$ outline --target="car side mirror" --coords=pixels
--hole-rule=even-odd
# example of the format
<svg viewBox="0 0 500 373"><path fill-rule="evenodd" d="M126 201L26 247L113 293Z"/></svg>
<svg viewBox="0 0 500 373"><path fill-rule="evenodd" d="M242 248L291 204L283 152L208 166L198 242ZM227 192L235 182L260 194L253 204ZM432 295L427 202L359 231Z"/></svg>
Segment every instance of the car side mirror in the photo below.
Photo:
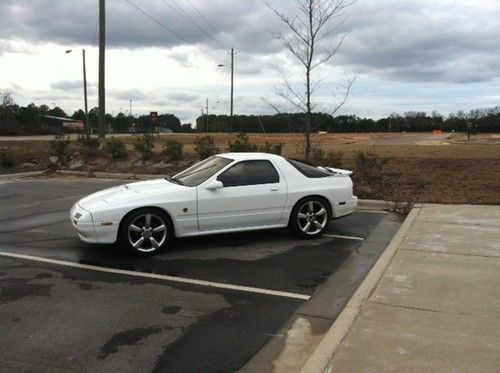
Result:
<svg viewBox="0 0 500 373"><path fill-rule="evenodd" d="M223 188L223 184L221 181L217 180L212 180L206 185L205 189L210 190L216 190L222 188Z"/></svg>

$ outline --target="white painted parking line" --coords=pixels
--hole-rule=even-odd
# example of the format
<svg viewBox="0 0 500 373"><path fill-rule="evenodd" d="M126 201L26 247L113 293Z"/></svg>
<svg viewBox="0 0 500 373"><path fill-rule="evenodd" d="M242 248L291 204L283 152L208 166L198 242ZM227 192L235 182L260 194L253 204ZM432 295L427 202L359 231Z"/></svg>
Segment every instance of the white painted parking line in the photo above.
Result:
<svg viewBox="0 0 500 373"><path fill-rule="evenodd" d="M35 261L52 264L89 270L108 273L118 274L137 277L155 279L173 282L216 288L252 293L304 300L309 300L311 296L304 294L293 293L267 289L236 285L215 282L171 276L152 273L148 273L104 267L71 262L35 256L14 253L10 252L0 251L0 256L16 258Z"/></svg>
<svg viewBox="0 0 500 373"><path fill-rule="evenodd" d="M340 235L330 234L323 234L323 236L327 237L336 238L344 239L355 240L362 241L365 239L361 237L351 236Z"/></svg>

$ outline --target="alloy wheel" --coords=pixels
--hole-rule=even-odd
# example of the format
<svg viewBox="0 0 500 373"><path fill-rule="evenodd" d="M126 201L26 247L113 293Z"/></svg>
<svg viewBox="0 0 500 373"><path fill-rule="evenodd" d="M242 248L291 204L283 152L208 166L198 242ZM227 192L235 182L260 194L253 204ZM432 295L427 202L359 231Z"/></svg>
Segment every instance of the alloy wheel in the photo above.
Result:
<svg viewBox="0 0 500 373"><path fill-rule="evenodd" d="M303 233L309 235L315 235L321 232L325 227L328 221L328 213L325 207L321 202L317 201L308 201L302 205L298 211L297 220L298 226Z"/></svg>
<svg viewBox="0 0 500 373"><path fill-rule="evenodd" d="M145 253L157 250L163 245L167 237L167 225L163 218L153 213L146 213L137 216L130 224L128 228L128 239L131 246L136 250Z"/></svg>

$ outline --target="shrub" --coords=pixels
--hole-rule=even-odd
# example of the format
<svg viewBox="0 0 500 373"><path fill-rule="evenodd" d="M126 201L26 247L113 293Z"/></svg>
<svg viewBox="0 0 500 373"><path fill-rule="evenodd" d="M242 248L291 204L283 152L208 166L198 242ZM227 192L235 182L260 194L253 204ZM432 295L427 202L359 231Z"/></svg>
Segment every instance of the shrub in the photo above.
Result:
<svg viewBox="0 0 500 373"><path fill-rule="evenodd" d="M168 139L163 148L163 154L166 158L168 161L172 161L181 160L183 157L183 144L180 142L172 139Z"/></svg>
<svg viewBox="0 0 500 373"><path fill-rule="evenodd" d="M280 143L274 144L266 141L264 145L259 145L250 143L248 135L244 133L238 133L234 142L229 142L229 151L234 152L258 152L271 153L281 155L284 143Z"/></svg>
<svg viewBox="0 0 500 373"><path fill-rule="evenodd" d="M343 157L342 152L332 151L328 151L325 157L325 162L324 166L332 167L337 168L341 168L342 166L342 161Z"/></svg>
<svg viewBox="0 0 500 373"><path fill-rule="evenodd" d="M236 140L233 142L229 142L229 151L232 152L254 152L258 149L256 145L249 142L249 138L247 134L245 133L238 133L236 136Z"/></svg>
<svg viewBox="0 0 500 373"><path fill-rule="evenodd" d="M342 164L342 152L331 151L325 152L323 149L313 148L311 153L310 162L313 165L318 166L333 167L340 168Z"/></svg>
<svg viewBox="0 0 500 373"><path fill-rule="evenodd" d="M215 141L213 137L209 135L206 135L196 140L194 149L200 159L204 159L209 157L215 154L219 153L220 149L215 146Z"/></svg>
<svg viewBox="0 0 500 373"><path fill-rule="evenodd" d="M264 145L258 145L257 148L258 151L266 153L270 153L274 154L281 155L284 144L280 143L274 144L266 141Z"/></svg>
<svg viewBox="0 0 500 373"><path fill-rule="evenodd" d="M146 161L151 159L153 154L154 144L155 146L156 139L153 134L149 134L145 133L142 137L138 138L134 144L134 146L135 150L139 152L141 156L142 161Z"/></svg>
<svg viewBox="0 0 500 373"><path fill-rule="evenodd" d="M309 161L312 165L317 166L325 166L325 151L321 149L317 148L313 148L311 152L310 159Z"/></svg>
<svg viewBox="0 0 500 373"><path fill-rule="evenodd" d="M61 135L56 135L54 139L51 143L51 147L53 152L53 155L60 157L60 158L64 156L70 143L69 136Z"/></svg>
<svg viewBox="0 0 500 373"><path fill-rule="evenodd" d="M90 157L95 156L98 152L100 145L101 145L100 140L98 137L94 137L87 134L85 135L79 135L77 141L78 145L81 147L83 155L86 157Z"/></svg>
<svg viewBox="0 0 500 373"><path fill-rule="evenodd" d="M13 167L15 163L13 157L4 152L6 151L1 150L0 153L0 167L3 168L8 168Z"/></svg>
<svg viewBox="0 0 500 373"><path fill-rule="evenodd" d="M373 152L369 151L364 152L362 151L356 151L355 154L356 171L357 175L365 181L369 183L371 181L378 181L382 179L382 172L385 165L387 164L388 160L387 158L381 158Z"/></svg>
<svg viewBox="0 0 500 373"><path fill-rule="evenodd" d="M105 152L109 153L111 156L113 160L121 160L126 158L127 156L126 148L124 143L118 139L114 138L116 137L111 137L111 138L107 140L104 146L104 148Z"/></svg>

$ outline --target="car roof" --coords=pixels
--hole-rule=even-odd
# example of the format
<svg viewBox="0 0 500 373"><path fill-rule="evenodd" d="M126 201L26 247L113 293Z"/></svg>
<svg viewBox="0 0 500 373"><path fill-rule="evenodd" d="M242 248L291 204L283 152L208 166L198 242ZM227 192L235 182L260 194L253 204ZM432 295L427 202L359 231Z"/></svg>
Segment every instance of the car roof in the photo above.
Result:
<svg viewBox="0 0 500 373"><path fill-rule="evenodd" d="M235 152L231 153L226 153L218 154L218 156L224 157L236 160L238 161L243 160L272 160L281 159L282 157L278 155L274 154L259 152Z"/></svg>

